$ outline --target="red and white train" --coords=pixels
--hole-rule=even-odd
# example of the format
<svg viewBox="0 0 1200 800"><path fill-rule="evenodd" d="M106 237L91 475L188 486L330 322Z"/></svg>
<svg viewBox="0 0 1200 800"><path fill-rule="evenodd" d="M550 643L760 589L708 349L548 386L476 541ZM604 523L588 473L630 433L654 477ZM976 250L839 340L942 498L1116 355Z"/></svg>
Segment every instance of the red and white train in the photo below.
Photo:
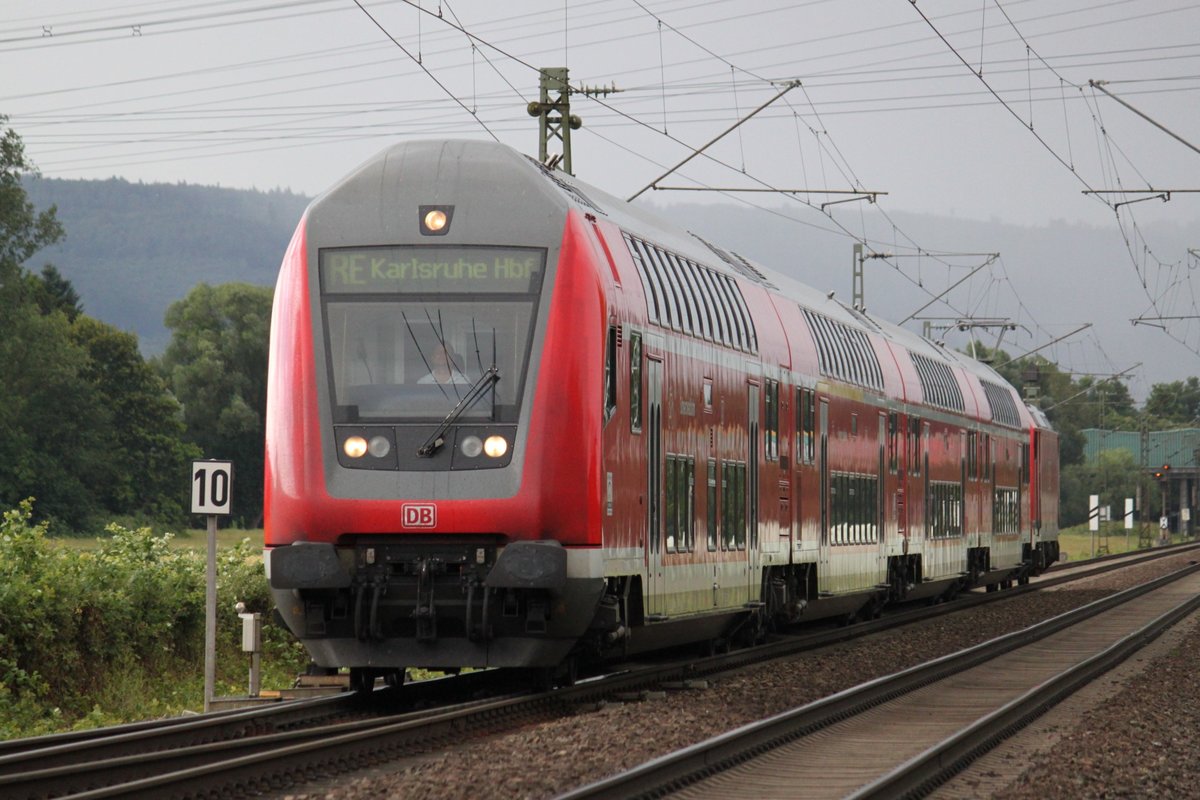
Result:
<svg viewBox="0 0 1200 800"><path fill-rule="evenodd" d="M266 568L279 612L321 667L350 667L356 684L408 667L562 667L589 658L758 634L772 623L824 616L870 614L889 603L1024 580L1057 559L1058 439L1045 419L991 369L750 262L501 145L467 140L401 143L376 156L311 204L297 229L279 274L272 322L266 448Z"/></svg>

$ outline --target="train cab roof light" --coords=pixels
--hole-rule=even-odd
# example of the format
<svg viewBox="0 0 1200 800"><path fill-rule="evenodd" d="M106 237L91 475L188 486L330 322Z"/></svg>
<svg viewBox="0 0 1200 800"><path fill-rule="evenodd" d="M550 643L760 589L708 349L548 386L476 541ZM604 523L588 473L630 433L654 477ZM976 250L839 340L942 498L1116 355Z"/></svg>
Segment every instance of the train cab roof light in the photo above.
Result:
<svg viewBox="0 0 1200 800"><path fill-rule="evenodd" d="M449 205L421 205L419 209L419 225L421 234L427 236L445 236L449 231L455 206Z"/></svg>

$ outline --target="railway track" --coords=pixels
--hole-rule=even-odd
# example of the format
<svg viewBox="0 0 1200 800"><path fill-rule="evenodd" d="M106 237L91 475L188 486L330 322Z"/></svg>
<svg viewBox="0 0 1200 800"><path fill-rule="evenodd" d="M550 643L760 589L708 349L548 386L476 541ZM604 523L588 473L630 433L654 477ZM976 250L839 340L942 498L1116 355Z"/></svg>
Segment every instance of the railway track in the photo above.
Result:
<svg viewBox="0 0 1200 800"><path fill-rule="evenodd" d="M874 800L923 796L989 749L1070 694L1104 673L1200 606L1200 565L1194 564L1170 575L1097 601L1034 626L879 679L651 761L639 767L561 795L559 800L676 796L682 798L792 797L801 785L807 797L849 797Z"/></svg>
<svg viewBox="0 0 1200 800"><path fill-rule="evenodd" d="M688 686L706 676L731 672L746 666L878 632L885 629L1178 552L1164 550L1140 557L1089 565L1078 564L1039 579L1032 585L1000 593L971 593L963 602L915 609L857 625L790 637L760 647L702 659L690 657L648 665L627 665L621 672L552 692L496 697L503 676L488 672L376 692L368 703L362 696L343 696L283 704L267 709L221 713L100 730L0 743L0 797L193 797L215 792L223 796L274 789L400 757L499 729L559 715L567 708L603 701L619 693ZM428 710L393 712L417 703L438 705ZM493 698L468 702L461 698L488 692Z"/></svg>

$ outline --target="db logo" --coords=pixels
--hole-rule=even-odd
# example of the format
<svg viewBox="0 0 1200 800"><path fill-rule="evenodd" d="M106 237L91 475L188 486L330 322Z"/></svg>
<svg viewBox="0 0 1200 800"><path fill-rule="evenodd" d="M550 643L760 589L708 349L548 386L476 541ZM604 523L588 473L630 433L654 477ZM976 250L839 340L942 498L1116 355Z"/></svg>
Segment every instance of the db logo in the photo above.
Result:
<svg viewBox="0 0 1200 800"><path fill-rule="evenodd" d="M436 526L436 506L432 504L403 504L402 509L402 526L406 528L432 528Z"/></svg>

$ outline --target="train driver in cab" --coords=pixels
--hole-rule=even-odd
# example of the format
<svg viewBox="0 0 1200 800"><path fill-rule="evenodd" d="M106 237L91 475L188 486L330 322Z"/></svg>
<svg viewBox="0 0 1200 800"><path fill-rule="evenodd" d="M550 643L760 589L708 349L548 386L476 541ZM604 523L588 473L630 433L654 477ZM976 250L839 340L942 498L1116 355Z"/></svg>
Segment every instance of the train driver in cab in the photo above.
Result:
<svg viewBox="0 0 1200 800"><path fill-rule="evenodd" d="M458 366L458 360L456 354L447 344L438 343L433 352L429 374L419 379L418 384L469 384L470 380L464 375Z"/></svg>

